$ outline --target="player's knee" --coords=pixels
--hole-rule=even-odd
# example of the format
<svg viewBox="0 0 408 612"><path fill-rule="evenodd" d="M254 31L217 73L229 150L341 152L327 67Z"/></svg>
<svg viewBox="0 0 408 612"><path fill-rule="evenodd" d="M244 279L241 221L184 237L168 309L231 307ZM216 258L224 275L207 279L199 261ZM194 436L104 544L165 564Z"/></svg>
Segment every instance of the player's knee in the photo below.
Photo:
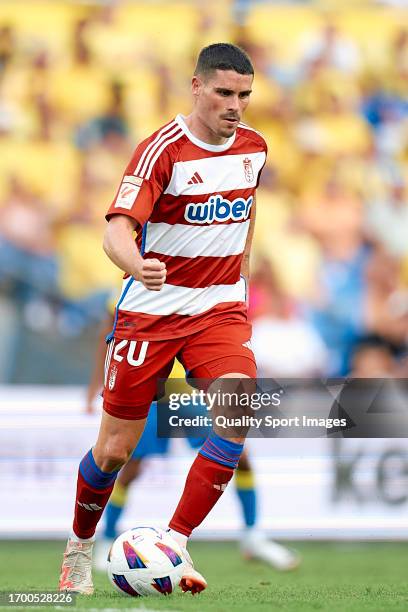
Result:
<svg viewBox="0 0 408 612"><path fill-rule="evenodd" d="M102 471L109 472L120 469L124 465L126 464L129 459L133 449L124 444L119 441L113 441L108 443L101 456L99 464Z"/></svg>

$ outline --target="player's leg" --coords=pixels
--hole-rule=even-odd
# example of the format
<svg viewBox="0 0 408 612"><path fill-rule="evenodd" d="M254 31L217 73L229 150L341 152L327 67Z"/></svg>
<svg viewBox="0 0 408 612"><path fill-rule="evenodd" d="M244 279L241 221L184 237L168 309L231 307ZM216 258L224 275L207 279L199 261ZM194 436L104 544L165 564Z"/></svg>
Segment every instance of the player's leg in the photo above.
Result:
<svg viewBox="0 0 408 612"><path fill-rule="evenodd" d="M141 473L144 459L152 455L163 455L167 453L168 449L169 439L157 438L157 405L154 401L150 408L149 413L145 427L136 449L134 450L130 459L123 467L119 473L110 498L105 510L103 518L105 522L102 537L97 540L95 547L94 565L97 570L106 571L108 553L114 540L117 536L117 526L125 508L129 488L130 484L138 478Z"/></svg>
<svg viewBox="0 0 408 612"><path fill-rule="evenodd" d="M92 578L92 552L95 529L112 491L119 470L128 460L140 438L151 403L157 393L157 378L167 378L170 371L180 343L172 341L165 342L129 341L114 338L108 346L105 368L105 378L103 412L97 443L84 457L79 468L74 522L61 569L60 590L74 590L86 594L93 593ZM134 354L139 348L139 356Z"/></svg>
<svg viewBox="0 0 408 612"><path fill-rule="evenodd" d="M212 432L200 450L189 471L182 496L169 525L171 533L181 546L186 547L188 539L194 528L200 524L218 501L233 475L243 449L244 438L225 439L217 432ZM209 379L216 382L227 378L256 379L256 367L253 353L249 346L251 327L247 322L233 322L216 324L190 337L177 356L189 373L190 378ZM206 587L205 581L194 569L191 562L181 585L184 590L189 590L193 593L199 592Z"/></svg>
<svg viewBox="0 0 408 612"><path fill-rule="evenodd" d="M116 480L109 500L102 518L104 525L102 534L95 543L94 568L100 571L105 571L107 567L107 560L109 552L113 542L117 536L117 526L126 507L129 485L140 476L143 459L138 457L134 458L133 453L129 460L120 471Z"/></svg>
<svg viewBox="0 0 408 612"><path fill-rule="evenodd" d="M300 558L297 553L278 543L267 539L263 533L257 526L257 495L254 474L250 462L248 453L245 448L239 461L234 480L235 487L241 506L244 523L244 527L240 547L244 558L249 559L255 559L263 561L280 571L287 571L295 569L300 564Z"/></svg>
<svg viewBox="0 0 408 612"><path fill-rule="evenodd" d="M145 418L134 420L121 419L113 416L104 411L97 441L95 447L89 450L80 462L78 473L73 527L67 545L61 570L59 586L60 590L72 590L91 595L93 591L91 570L92 566L92 552L95 529L111 494L119 470L128 460L143 430Z"/></svg>
<svg viewBox="0 0 408 612"><path fill-rule="evenodd" d="M256 524L257 516L257 502L254 475L249 461L247 449L244 449L237 466L234 477L234 483L236 492L240 503L244 525L246 530L251 529Z"/></svg>
<svg viewBox="0 0 408 612"><path fill-rule="evenodd" d="M192 532L206 517L222 495L233 475L243 449L244 438L225 439L213 431L209 436L200 450L188 473L183 493L175 512L169 524L170 533L185 550L188 539ZM256 377L256 368L253 360L246 355L238 357L225 357L208 362L197 367L189 368L192 378L216 379L218 386L220 379L247 379ZM206 583L202 576L195 571L190 558L181 585L184 591L190 591L194 594L206 588ZM186 350L181 356L188 368L189 354ZM212 343L210 338L205 343Z"/></svg>
<svg viewBox="0 0 408 612"><path fill-rule="evenodd" d="M117 526L126 504L127 500L128 490L131 483L138 478L141 472L143 458L133 458L133 454L128 462L121 469L117 478L110 498L105 510L105 523L103 535L104 538L111 541L117 537Z"/></svg>
<svg viewBox="0 0 408 612"><path fill-rule="evenodd" d="M243 448L244 438L225 439L218 434L212 431L205 441L190 469L183 494L175 513L170 523L171 529L177 532L176 539L185 546L194 528L202 522L220 497L231 479L238 464ZM250 378L244 373L228 373L219 377L219 379ZM204 373L204 368L200 368L200 373Z"/></svg>

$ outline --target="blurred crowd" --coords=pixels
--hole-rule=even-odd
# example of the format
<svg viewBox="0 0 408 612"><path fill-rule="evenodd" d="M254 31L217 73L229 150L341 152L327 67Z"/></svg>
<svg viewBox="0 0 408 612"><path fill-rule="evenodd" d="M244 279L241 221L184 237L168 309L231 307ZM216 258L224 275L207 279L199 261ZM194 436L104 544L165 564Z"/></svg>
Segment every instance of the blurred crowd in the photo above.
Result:
<svg viewBox="0 0 408 612"><path fill-rule="evenodd" d="M252 266L250 315L254 322L254 343L261 374L281 376L344 375L351 371L374 376L407 376L408 308L408 26L408 12L367 3L358 9L341 7L328 13L313 7L247 3L244 19L234 20L234 4L228 1L131 3L117 1L100 4L32 1L17 9L15 1L0 3L0 294L19 306L25 324L38 330L51 328L63 335L76 335L105 316L107 298L121 278L101 250L104 214L114 195L124 169L137 142L178 113L187 113L190 106L189 82L198 50L206 43L229 40L248 50L256 69L253 96L245 121L263 133L269 145L269 158L258 194L257 219Z"/></svg>

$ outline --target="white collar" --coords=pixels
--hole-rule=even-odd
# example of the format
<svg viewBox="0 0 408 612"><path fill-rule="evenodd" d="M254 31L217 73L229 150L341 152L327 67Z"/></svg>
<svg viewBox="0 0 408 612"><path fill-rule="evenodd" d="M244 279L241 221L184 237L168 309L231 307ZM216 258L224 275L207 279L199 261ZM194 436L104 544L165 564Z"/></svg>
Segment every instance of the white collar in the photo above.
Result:
<svg viewBox="0 0 408 612"><path fill-rule="evenodd" d="M187 126L184 116L178 114L175 119L175 120L189 139L192 142L199 147L206 150L214 152L222 152L230 148L234 142L236 135L236 131L224 144L218 145L213 145L205 142L194 136Z"/></svg>

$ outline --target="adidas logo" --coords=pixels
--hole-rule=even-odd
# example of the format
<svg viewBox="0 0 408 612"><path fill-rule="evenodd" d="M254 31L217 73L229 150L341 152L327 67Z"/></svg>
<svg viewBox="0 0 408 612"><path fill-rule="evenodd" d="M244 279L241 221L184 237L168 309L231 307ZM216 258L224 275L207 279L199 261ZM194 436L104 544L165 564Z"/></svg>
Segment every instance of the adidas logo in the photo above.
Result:
<svg viewBox="0 0 408 612"><path fill-rule="evenodd" d="M213 484L213 488L214 488L223 492L224 491L225 491L227 487L227 483L223 484L220 485L218 484Z"/></svg>
<svg viewBox="0 0 408 612"><path fill-rule="evenodd" d="M203 181L201 177L198 172L195 172L191 178L188 182L189 185L203 183Z"/></svg>
<svg viewBox="0 0 408 612"><path fill-rule="evenodd" d="M78 505L85 509L89 511L95 511L102 510L102 507L98 506L96 503L88 504L81 502L77 501Z"/></svg>

